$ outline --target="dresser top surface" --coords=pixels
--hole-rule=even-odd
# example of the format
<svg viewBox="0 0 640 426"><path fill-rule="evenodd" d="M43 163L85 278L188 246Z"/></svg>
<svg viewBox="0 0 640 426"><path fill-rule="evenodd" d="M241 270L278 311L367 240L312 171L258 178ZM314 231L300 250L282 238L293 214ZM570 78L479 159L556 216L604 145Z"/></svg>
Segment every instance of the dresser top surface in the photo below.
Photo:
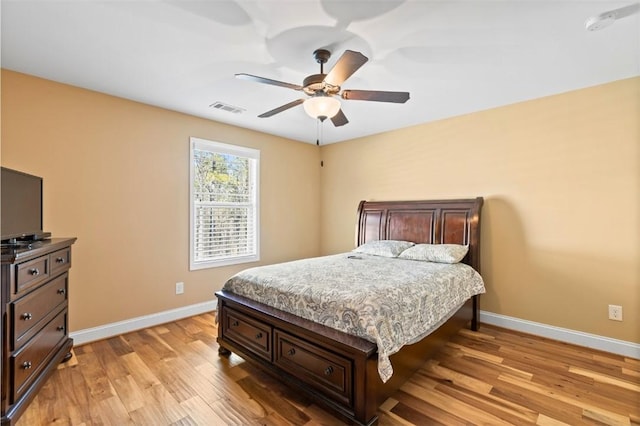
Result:
<svg viewBox="0 0 640 426"><path fill-rule="evenodd" d="M72 238L54 238L43 240L35 241L29 244L13 245L2 245L1 250L1 260L2 264L9 264L23 261L60 249L70 246L76 241L76 237Z"/></svg>

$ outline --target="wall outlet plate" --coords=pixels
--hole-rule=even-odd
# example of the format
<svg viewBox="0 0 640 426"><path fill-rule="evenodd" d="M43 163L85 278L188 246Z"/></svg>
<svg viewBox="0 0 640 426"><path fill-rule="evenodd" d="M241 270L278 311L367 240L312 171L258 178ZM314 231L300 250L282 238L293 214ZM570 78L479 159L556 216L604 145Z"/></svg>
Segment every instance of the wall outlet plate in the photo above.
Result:
<svg viewBox="0 0 640 426"><path fill-rule="evenodd" d="M182 282L177 282L176 285L175 289L175 293L178 295L179 294L183 294L184 292L184 283Z"/></svg>
<svg viewBox="0 0 640 426"><path fill-rule="evenodd" d="M620 321L624 320L622 318L622 306L618 305L608 305L608 314L609 312L608 318L611 320Z"/></svg>

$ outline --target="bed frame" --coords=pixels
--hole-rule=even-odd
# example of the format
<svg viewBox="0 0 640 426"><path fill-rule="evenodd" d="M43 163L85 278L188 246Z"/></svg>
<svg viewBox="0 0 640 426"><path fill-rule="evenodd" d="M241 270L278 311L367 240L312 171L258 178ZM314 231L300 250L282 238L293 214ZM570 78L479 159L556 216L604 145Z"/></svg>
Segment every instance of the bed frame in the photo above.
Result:
<svg viewBox="0 0 640 426"><path fill-rule="evenodd" d="M351 423L369 425L376 424L378 407L460 329L469 325L473 331L479 328L479 295L469 299L447 322L421 341L404 347L390 358L394 371L392 378L384 384L380 378L377 369L377 349L376 344L225 291L217 291L219 320L218 341L220 355L227 356L232 352L259 366L284 382L309 395L317 402ZM356 233L356 244L383 239L405 240L417 243L444 243L469 244L469 251L463 261L480 272L480 214L483 198L425 201L363 201L359 203Z"/></svg>

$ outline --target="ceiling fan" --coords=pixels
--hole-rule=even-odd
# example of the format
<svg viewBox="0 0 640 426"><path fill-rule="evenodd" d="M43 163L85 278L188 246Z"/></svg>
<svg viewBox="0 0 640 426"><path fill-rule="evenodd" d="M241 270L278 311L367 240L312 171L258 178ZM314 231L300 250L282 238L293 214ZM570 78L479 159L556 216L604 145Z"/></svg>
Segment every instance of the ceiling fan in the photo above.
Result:
<svg viewBox="0 0 640 426"><path fill-rule="evenodd" d="M585 28L589 31L598 31L614 23L616 20L630 16L636 13L640 12L640 3L635 3L620 8L604 12L598 15L588 18L585 23Z"/></svg>
<svg viewBox="0 0 640 426"><path fill-rule="evenodd" d="M299 105L303 104L305 111L313 118L321 121L330 118L335 127L347 124L348 120L342 111L340 102L336 97L346 100L356 100L401 103L405 103L409 98L409 92L372 91L364 90L341 90L341 84L360 68L369 59L360 52L346 50L333 67L326 75L324 71L324 65L331 56L331 52L325 49L316 49L313 54L315 59L320 65L320 73L307 76L303 81L302 85L293 84L243 73L235 74L236 78L288 88L299 91L303 91L308 97L295 100L279 107L259 115L258 117L263 118L269 117Z"/></svg>

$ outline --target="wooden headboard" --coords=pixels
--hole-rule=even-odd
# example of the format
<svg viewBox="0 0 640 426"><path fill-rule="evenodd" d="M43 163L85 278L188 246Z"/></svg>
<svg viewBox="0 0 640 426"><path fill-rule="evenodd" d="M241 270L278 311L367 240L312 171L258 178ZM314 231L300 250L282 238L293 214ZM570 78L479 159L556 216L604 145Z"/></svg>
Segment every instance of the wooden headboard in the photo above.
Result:
<svg viewBox="0 0 640 426"><path fill-rule="evenodd" d="M356 245L360 245L368 241L389 239L410 241L416 243L443 244L458 244L469 245L469 251L463 261L473 267L476 271L480 272L480 213L483 202L482 196L474 199L469 199L406 201L361 201L358 210L358 219L356 233Z"/></svg>

